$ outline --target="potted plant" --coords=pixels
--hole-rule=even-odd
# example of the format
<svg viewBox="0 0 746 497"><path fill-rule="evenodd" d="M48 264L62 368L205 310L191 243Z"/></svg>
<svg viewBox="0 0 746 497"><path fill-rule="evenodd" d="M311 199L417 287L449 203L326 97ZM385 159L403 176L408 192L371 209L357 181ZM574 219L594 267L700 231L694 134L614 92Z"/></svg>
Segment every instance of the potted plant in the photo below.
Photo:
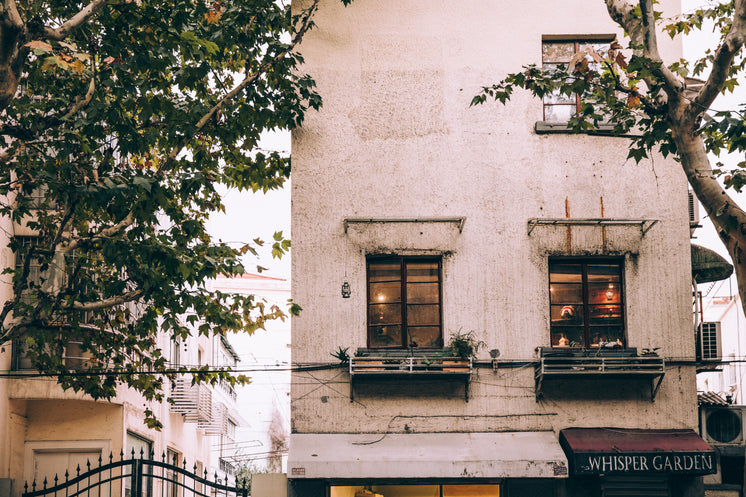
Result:
<svg viewBox="0 0 746 497"><path fill-rule="evenodd" d="M449 345L454 356L460 358L456 360L443 360L444 367L442 371L458 371L463 370L465 365L468 365L470 359L476 359L479 349L485 346L485 342L477 339L474 330L465 333L460 330L452 334L449 341ZM451 365L456 367L448 368L444 366Z"/></svg>

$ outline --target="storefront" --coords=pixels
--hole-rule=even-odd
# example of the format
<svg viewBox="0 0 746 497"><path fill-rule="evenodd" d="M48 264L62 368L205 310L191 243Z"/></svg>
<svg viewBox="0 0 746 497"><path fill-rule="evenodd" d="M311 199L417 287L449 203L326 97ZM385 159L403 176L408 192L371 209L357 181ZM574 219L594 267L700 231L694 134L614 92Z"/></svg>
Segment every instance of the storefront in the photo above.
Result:
<svg viewBox="0 0 746 497"><path fill-rule="evenodd" d="M567 456L570 472L567 484L567 494L581 496L614 496L643 495L651 497L702 495L701 475L716 473L717 469L716 452L693 430L656 430L605 428L569 428L560 431L559 441Z"/></svg>
<svg viewBox="0 0 746 497"><path fill-rule="evenodd" d="M509 495L552 495L568 474L566 458L553 432L509 432L503 433L369 434L291 434L288 469L290 495L296 497L317 496L342 497L497 497ZM525 487L533 489L529 494L514 491Z"/></svg>

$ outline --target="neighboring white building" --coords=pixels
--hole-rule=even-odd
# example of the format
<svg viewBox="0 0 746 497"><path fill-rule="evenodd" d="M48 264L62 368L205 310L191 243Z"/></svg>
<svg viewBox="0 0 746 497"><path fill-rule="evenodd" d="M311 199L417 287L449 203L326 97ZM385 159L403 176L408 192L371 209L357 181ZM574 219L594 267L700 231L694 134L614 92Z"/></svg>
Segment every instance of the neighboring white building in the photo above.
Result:
<svg viewBox="0 0 746 497"><path fill-rule="evenodd" d="M266 323L266 329L259 329L251 334L236 334L229 337L236 354L240 359L239 370L251 378L251 383L237 388L237 408L242 424L236 428L234 440L225 440L220 450L222 459L235 467L244 465L253 470L279 473L284 471L287 454L287 439L290 429L290 319L283 321L273 320ZM264 300L268 308L273 305L286 310L290 296L289 282L282 279L247 273L240 277L232 278L219 278L212 283L212 288L221 291L256 296L257 300Z"/></svg>
<svg viewBox="0 0 746 497"><path fill-rule="evenodd" d="M609 18L603 2L530 0L517 4L495 1L358 0L345 8L338 0L321 0L315 27L303 40L304 69L316 82L325 106L293 132L293 225L292 296L304 310L293 322L293 365L314 365L314 370L296 372L292 379L292 428L288 466L291 496L470 496L623 495L635 486L644 495L703 496L702 475L716 472L715 452L697 434L696 360L691 305L691 266L686 179L677 163L659 156L636 163L628 158L627 139L566 133L562 122L579 103L573 99L547 99L544 103L516 90L509 105L469 106L478 89L525 65L567 62L586 42L601 46L624 36ZM469 331L487 345L471 365L451 364L450 336ZM679 60L682 48L661 35L663 59ZM329 357L340 348L348 348L352 364L339 368ZM668 16L678 12L677 1L660 2ZM659 356L643 356L644 349L657 349ZM309 2L296 0L295 11Z"/></svg>

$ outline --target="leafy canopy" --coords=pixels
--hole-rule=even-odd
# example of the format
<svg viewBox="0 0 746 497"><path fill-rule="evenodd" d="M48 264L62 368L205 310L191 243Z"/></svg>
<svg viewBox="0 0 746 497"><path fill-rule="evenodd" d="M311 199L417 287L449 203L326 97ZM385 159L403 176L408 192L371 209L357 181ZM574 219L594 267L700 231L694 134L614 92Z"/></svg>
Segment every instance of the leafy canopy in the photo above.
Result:
<svg viewBox="0 0 746 497"><path fill-rule="evenodd" d="M237 248L211 239L204 226L210 213L224 211L218 185L254 192L279 188L291 173L287 154L261 151L257 146L263 131L292 129L301 123L307 109L322 105L311 78L294 71L303 58L292 50L312 24L318 0L307 2L306 9L292 14L289 6L270 0L173 0L124 0L5 2L0 10L0 99L2 150L0 154L0 212L17 265L5 268L6 279L12 278L13 296L2 306L0 343L15 341L34 369L57 376L61 385L105 400L113 397L122 383L136 389L149 400L162 400L164 380L174 375L156 341L159 328L175 339L184 339L194 331L204 335L262 328L267 320L286 316L283 310L254 298L207 291L205 281L219 275L232 276L244 273L241 257L263 243L258 239ZM201 365L193 369L196 381L246 381ZM289 250L289 241L279 232L272 241L272 255L279 258ZM62 357L75 342L83 364ZM149 423L159 425L149 412Z"/></svg>

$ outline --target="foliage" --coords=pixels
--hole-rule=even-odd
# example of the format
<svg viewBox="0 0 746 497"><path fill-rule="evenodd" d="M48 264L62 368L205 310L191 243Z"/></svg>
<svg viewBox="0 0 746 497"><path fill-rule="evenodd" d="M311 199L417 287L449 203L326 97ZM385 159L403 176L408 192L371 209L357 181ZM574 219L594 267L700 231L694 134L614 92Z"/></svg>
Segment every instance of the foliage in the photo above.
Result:
<svg viewBox="0 0 746 497"><path fill-rule="evenodd" d="M242 255L256 254L259 238L238 248L211 239L204 226L209 214L225 210L219 188L266 192L282 185L290 173L290 158L285 154L260 150L257 145L263 131L291 129L302 123L306 110L322 105L311 78L296 71L303 58L292 50L310 27L319 0L305 1L306 10L291 13L290 7L273 0L199 1L110 0L17 2L3 0L0 28L0 136L0 210L7 232L12 218L16 233L8 242L19 263L4 270L12 282L14 297L5 302L0 315L0 343L16 341L38 371L57 376L61 385L100 399L112 399L121 383L138 390L149 400L162 400L167 362L155 339L160 328L176 340L195 334L263 329L266 320L285 317L285 311L258 298L207 291L205 281L217 277L243 274ZM191 370L196 381L246 381L202 365ZM69 342L79 342L86 364L74 368L61 358ZM280 258L291 244L279 231L272 241L272 255ZM159 425L149 412L149 424Z"/></svg>
<svg viewBox="0 0 746 497"><path fill-rule="evenodd" d="M477 339L474 329L465 333L460 330L458 332L452 333L449 342L449 346L455 355L465 360L470 359L468 358L476 359L479 349L486 346L485 342Z"/></svg>
<svg viewBox="0 0 746 497"><path fill-rule="evenodd" d="M482 104L490 98L506 105L516 90L525 90L540 98L550 94L579 95L581 103L579 111L568 123L569 131L584 132L596 130L602 122L613 125L613 135L626 136L630 141L628 157L638 162L649 157L653 151L672 156L682 167L692 188L717 230L733 261L742 302L746 304L746 259L743 249L746 245L746 214L718 182L719 176L725 186L740 191L746 184L746 162L743 158L746 147L746 108L715 111L712 107L717 95L732 91L742 81L746 67L743 48L746 37L746 1L709 2L709 6L672 18L654 9L657 0L603 0L611 18L622 27L629 38L629 46L625 50L619 42L612 43L608 51L600 53L591 48L579 51L570 63L555 70L528 65L497 83L483 88L472 100L472 105ZM676 38L704 27L709 22L720 36L718 45L706 51L704 57L694 61L679 60L666 62L660 56L657 37L660 31ZM718 161L713 168L707 154L718 156L725 152L736 154L740 159L731 170Z"/></svg>
<svg viewBox="0 0 746 497"><path fill-rule="evenodd" d="M349 347L342 348L340 345L335 352L330 353L331 356L337 359L340 363L340 365L344 366L349 364L350 357L348 351Z"/></svg>

